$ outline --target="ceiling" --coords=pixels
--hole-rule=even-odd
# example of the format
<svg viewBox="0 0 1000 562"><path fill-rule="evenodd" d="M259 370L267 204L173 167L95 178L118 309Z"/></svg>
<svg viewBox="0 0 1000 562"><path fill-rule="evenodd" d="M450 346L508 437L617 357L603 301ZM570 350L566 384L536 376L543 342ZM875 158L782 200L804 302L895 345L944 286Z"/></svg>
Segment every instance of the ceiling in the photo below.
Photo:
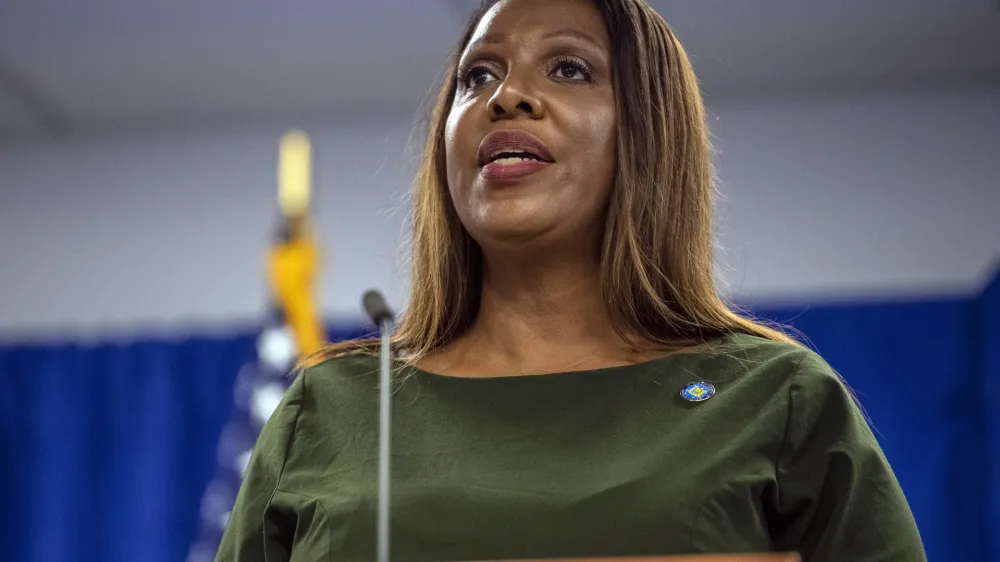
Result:
<svg viewBox="0 0 1000 562"><path fill-rule="evenodd" d="M50 134L120 126L147 126L293 114L371 115L377 112L412 111L427 95L476 0L85 0L1 0L0 5L0 132L7 136ZM996 0L653 0L688 48L709 98L813 94L833 91L893 87L938 87L953 84L1000 84L1000 10Z"/></svg>

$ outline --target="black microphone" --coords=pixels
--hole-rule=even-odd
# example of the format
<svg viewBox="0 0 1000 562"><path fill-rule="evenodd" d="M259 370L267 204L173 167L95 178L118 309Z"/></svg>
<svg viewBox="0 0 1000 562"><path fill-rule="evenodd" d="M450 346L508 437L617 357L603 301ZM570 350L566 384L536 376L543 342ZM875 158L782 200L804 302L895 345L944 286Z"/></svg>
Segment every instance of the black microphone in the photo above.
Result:
<svg viewBox="0 0 1000 562"><path fill-rule="evenodd" d="M393 315L381 293L376 290L372 289L365 292L362 300L363 308L375 324L377 326L381 328L384 321L393 321Z"/></svg>
<svg viewBox="0 0 1000 562"><path fill-rule="evenodd" d="M380 380L379 384L380 396L378 486L377 562L389 562L390 459L391 407L391 394L390 390L391 374L391 343L394 317L381 293L373 289L367 291L362 298L362 306L371 319L379 328L381 334L380 357Z"/></svg>

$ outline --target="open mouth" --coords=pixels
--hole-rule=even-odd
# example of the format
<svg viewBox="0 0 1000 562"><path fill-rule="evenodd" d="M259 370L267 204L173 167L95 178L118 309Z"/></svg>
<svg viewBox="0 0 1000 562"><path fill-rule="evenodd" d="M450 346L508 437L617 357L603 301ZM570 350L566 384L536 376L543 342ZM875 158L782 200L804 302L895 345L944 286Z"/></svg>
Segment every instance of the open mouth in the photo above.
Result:
<svg viewBox="0 0 1000 562"><path fill-rule="evenodd" d="M484 137L479 148L477 157L480 168L491 164L498 165L510 165L528 162L551 163L555 161L548 149L541 141L525 131L515 130L493 131Z"/></svg>
<svg viewBox="0 0 1000 562"><path fill-rule="evenodd" d="M520 130L506 130L489 133L481 142L478 153L478 161L481 177L490 182L497 182L504 184L530 176L543 170L556 161L545 145L531 134Z"/></svg>
<svg viewBox="0 0 1000 562"><path fill-rule="evenodd" d="M542 158L535 154L525 151L512 150L510 151L502 151L492 155L488 159L489 163L501 165L510 165L528 161L545 162Z"/></svg>

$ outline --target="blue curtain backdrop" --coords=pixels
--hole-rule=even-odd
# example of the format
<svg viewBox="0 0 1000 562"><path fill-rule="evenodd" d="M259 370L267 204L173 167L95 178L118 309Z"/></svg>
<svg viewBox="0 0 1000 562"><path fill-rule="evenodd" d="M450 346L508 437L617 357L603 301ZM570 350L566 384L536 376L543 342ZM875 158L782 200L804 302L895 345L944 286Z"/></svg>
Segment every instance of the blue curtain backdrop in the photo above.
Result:
<svg viewBox="0 0 1000 562"><path fill-rule="evenodd" d="M197 529L201 496L216 467L216 445L220 430L231 413L233 384L240 368L254 357L255 332L223 337L199 337L181 341L155 340L88 345L72 344L0 347L0 555L1 560L32 562L183 562ZM1000 403L1000 281L998 277L982 295L967 299L757 310L756 314L794 325L858 393L911 503L932 561L1000 561L1000 544L990 532L1000 528L1000 413L985 406ZM355 335L358 328L334 331L333 337Z"/></svg>
<svg viewBox="0 0 1000 562"><path fill-rule="evenodd" d="M979 369L982 374L982 389L985 423L983 440L986 459L983 469L984 476L970 482L969 486L974 493L983 495L987 515L986 526L990 541L987 560L1000 561L1000 492L1000 406L1000 334L1000 273L976 302L976 323L979 328ZM984 479L988 480L986 487L981 490L978 482Z"/></svg>

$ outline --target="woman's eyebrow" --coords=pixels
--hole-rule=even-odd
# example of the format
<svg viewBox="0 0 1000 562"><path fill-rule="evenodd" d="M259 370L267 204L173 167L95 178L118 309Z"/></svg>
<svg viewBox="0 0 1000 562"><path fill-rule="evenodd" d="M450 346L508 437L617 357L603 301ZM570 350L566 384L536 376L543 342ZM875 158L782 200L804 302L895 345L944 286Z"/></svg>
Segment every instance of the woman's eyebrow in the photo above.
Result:
<svg viewBox="0 0 1000 562"><path fill-rule="evenodd" d="M541 37L542 41L561 37L570 37L588 42L598 47L602 46L600 42L590 34L573 28L566 28L555 30L544 33ZM470 44L469 47L474 47L480 44L502 44L508 40L508 34L495 32L487 34L477 39Z"/></svg>

